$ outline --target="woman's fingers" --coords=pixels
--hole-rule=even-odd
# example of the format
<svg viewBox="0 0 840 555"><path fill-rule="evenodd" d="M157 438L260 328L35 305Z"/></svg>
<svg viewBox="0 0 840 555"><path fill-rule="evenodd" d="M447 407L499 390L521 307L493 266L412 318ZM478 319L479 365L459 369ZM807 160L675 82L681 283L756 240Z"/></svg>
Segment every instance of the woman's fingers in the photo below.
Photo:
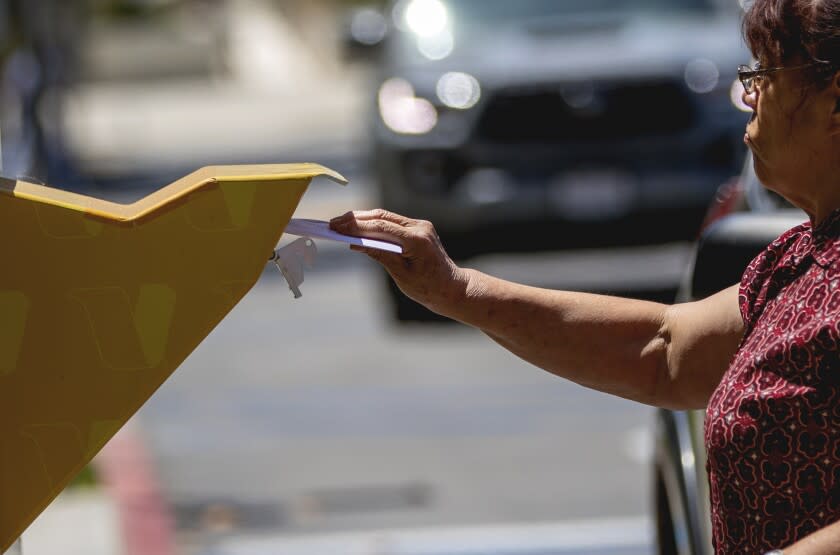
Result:
<svg viewBox="0 0 840 555"><path fill-rule="evenodd" d="M401 239L406 235L404 226L383 220L358 220L353 218L351 219L330 222L330 227L340 233L357 237L367 237L371 239L377 239L392 240L396 238Z"/></svg>
<svg viewBox="0 0 840 555"><path fill-rule="evenodd" d="M388 241L401 245L403 249L403 258L434 258L446 256L432 224L428 221L411 219L385 210L378 209L369 211L349 212L331 220L330 227L336 231L348 235Z"/></svg>
<svg viewBox="0 0 840 555"><path fill-rule="evenodd" d="M391 222L403 226L409 226L415 221L410 218L382 209L353 212L357 220L375 220L379 219Z"/></svg>
<svg viewBox="0 0 840 555"><path fill-rule="evenodd" d="M364 253L383 266L403 292L411 298L433 310L443 307L441 303L450 298L453 288L460 288L462 279L457 277L458 268L446 253L431 223L423 220L415 220L382 210L347 213L331 220L330 225L336 231L350 235L388 240L402 244L403 255L353 245L351 249Z"/></svg>
<svg viewBox="0 0 840 555"><path fill-rule="evenodd" d="M330 227L334 230L347 235L377 239L400 243L401 245L408 235L407 228L397 223L383 219L359 219L352 215L349 217L342 216L331 220Z"/></svg>
<svg viewBox="0 0 840 555"><path fill-rule="evenodd" d="M401 226L408 226L412 224L414 220L398 214L382 209L374 209L372 210L348 212L331 220L331 223L336 223L353 220L360 221L382 220L391 222Z"/></svg>

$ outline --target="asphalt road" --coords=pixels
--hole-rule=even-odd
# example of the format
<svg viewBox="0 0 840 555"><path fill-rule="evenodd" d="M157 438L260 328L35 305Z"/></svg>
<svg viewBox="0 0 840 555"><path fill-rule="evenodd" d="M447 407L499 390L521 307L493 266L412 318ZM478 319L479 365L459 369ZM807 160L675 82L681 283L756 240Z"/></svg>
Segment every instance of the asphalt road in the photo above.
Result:
<svg viewBox="0 0 840 555"><path fill-rule="evenodd" d="M591 525L589 552L579 546L572 552L649 553L649 458L652 409L590 391L526 364L477 332L459 325L393 326L388 319L381 275L365 256L322 242L315 268L307 272L301 299L294 300L280 274L268 267L262 279L138 414L138 421L151 448L165 493L175 510L181 539L188 552L223 555L261 553L318 553L317 542L341 534L380 530L452 530L487 537L486 528L525 527L523 537L542 537L526 531L535 523L556 523L555 531L580 528L574 523ZM543 285L577 288L613 275L619 285L675 282L687 253L684 245L648 249L485 258L473 263L497 274ZM351 208L372 205L364 182L342 191L327 183L315 183L296 214L325 218ZM308 538L317 543L293 552L289 539ZM614 551L607 551L598 538L613 538Z"/></svg>

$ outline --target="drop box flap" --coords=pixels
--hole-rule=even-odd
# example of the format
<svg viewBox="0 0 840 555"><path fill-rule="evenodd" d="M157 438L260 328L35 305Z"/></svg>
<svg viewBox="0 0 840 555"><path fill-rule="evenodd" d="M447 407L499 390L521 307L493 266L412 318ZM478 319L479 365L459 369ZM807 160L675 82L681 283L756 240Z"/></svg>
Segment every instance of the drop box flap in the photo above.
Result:
<svg viewBox="0 0 840 555"><path fill-rule="evenodd" d="M131 204L119 204L21 181L0 179L0 357L0 554L6 550L255 284L312 178L321 175L346 184L342 175L315 164L205 167Z"/></svg>

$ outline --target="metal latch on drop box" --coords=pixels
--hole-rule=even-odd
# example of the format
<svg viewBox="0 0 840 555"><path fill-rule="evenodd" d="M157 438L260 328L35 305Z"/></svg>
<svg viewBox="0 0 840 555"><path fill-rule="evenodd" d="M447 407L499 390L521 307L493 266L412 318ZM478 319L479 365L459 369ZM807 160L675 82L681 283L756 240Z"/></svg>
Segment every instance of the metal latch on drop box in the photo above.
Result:
<svg viewBox="0 0 840 555"><path fill-rule="evenodd" d="M284 233L301 237L291 243L274 250L269 260L275 264L286 280L296 299L301 297L300 285L304 282L304 268L313 266L317 251L313 237L383 250L401 255L403 251L400 245L379 240L350 236L338 233L329 228L329 223L325 221L306 219L291 219L285 228Z"/></svg>
<svg viewBox="0 0 840 555"><path fill-rule="evenodd" d="M317 249L313 240L307 237L302 237L285 246L274 250L269 260L275 264L287 282L295 298L300 298L302 294L299 287L304 282L304 266L311 267L317 254Z"/></svg>

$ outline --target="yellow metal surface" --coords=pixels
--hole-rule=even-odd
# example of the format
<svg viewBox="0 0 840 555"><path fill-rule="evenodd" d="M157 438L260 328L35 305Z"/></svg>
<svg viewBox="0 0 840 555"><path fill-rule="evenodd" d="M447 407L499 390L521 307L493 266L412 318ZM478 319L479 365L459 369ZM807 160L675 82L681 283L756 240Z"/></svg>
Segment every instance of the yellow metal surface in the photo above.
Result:
<svg viewBox="0 0 840 555"><path fill-rule="evenodd" d="M201 169L132 204L118 204L20 181L0 179L0 553L4 552L22 532L186 358L256 282L313 176L324 175L344 184L342 176L315 164L222 166Z"/></svg>

